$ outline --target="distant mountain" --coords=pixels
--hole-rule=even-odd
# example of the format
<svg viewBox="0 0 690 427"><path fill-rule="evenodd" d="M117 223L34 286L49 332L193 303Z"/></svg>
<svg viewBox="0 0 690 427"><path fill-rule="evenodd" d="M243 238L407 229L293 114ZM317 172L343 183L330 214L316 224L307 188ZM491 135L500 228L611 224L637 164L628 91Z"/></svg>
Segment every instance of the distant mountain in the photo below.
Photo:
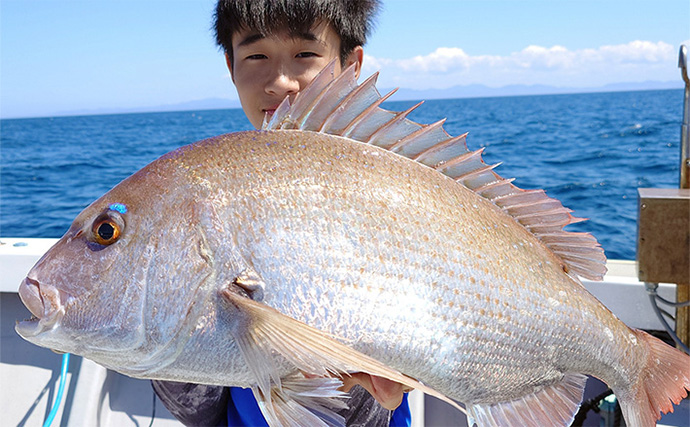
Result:
<svg viewBox="0 0 690 427"><path fill-rule="evenodd" d="M539 95L584 93L651 90L683 89L683 82L670 82L648 81L646 82L621 83L609 84L599 87L580 88L572 87L560 87L544 85L510 85L494 88L478 84L455 86L445 89L434 89L420 90L400 88L391 100L451 99L456 98L487 97ZM380 88L380 93L388 93L391 89Z"/></svg>
<svg viewBox="0 0 690 427"><path fill-rule="evenodd" d="M157 107L150 107L157 111L179 111L198 110L221 109L241 108L240 100L236 100L221 98L208 98L206 99L197 100Z"/></svg>
<svg viewBox="0 0 690 427"><path fill-rule="evenodd" d="M421 90L400 88L391 100L393 101L443 99L463 98L562 94L602 92L677 89L683 88L682 82L678 81L668 82L649 81L634 83L618 83L592 88L559 87L544 85L510 85L494 88L478 84L456 86L445 89L433 89ZM58 113L57 115L86 115L154 112L186 111L241 108L239 100L220 98L208 98L204 99L171 104L133 108L111 108L67 111ZM390 89L380 88L380 93L388 93Z"/></svg>
<svg viewBox="0 0 690 427"><path fill-rule="evenodd" d="M178 103L144 107L126 108L110 108L73 110L60 112L56 114L60 116L91 115L120 114L155 112L190 111L225 109L241 108L240 100L236 100L220 98L207 98L205 99L197 100Z"/></svg>

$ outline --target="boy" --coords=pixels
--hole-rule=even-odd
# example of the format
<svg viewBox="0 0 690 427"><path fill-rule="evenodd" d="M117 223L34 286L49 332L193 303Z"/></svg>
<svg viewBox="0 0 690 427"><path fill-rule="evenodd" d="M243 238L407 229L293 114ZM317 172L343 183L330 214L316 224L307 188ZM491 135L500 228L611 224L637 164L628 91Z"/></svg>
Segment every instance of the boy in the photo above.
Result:
<svg viewBox="0 0 690 427"><path fill-rule="evenodd" d="M224 49L228 69L235 85L245 114L256 128L260 128L265 116L270 116L286 96L293 97L301 90L334 58L338 58L335 69L336 75L354 63L357 77L361 69L364 44L378 6L378 0L219 0L216 7L215 26L217 44ZM153 381L154 389L167 408L186 425L267 425L250 390L162 381ZM342 413L348 426L368 426L409 425L409 411L402 385L360 372L344 380L344 390L349 391L348 410ZM389 409L397 408L392 417Z"/></svg>

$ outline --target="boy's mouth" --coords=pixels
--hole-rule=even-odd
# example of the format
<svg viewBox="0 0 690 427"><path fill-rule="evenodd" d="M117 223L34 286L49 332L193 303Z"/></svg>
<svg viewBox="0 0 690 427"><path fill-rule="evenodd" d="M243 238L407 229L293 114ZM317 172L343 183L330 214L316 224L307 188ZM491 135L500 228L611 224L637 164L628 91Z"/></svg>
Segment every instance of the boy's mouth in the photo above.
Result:
<svg viewBox="0 0 690 427"><path fill-rule="evenodd" d="M267 114L272 115L280 105L280 102L277 102L273 101L276 103L270 104L266 107L263 108L262 111Z"/></svg>

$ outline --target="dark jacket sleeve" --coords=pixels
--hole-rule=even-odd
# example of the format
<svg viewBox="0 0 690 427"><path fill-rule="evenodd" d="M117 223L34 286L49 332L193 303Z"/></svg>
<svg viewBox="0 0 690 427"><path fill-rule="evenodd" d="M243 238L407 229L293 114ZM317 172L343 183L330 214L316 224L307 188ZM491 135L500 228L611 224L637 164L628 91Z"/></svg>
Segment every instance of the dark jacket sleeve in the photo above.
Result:
<svg viewBox="0 0 690 427"><path fill-rule="evenodd" d="M347 402L348 408L338 412L345 418L347 427L388 427L391 417L392 412L384 408L361 386L357 385L350 390Z"/></svg>
<svg viewBox="0 0 690 427"><path fill-rule="evenodd" d="M159 399L172 415L186 426L227 426L227 410L229 395L229 391L226 387L167 381L152 380L152 386Z"/></svg>

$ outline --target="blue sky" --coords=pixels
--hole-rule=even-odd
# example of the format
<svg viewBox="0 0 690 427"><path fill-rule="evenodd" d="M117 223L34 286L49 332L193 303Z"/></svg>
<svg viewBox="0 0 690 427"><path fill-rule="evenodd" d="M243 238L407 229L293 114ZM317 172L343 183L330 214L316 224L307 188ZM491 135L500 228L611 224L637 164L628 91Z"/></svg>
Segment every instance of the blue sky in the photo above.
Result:
<svg viewBox="0 0 690 427"><path fill-rule="evenodd" d="M543 84L566 87L596 87L616 82L679 81L677 54L680 43L690 43L690 2L686 0L445 0L384 0L376 29L365 49L364 75L380 70L379 88L398 86L414 89L444 88L456 85L479 84L495 87L516 84ZM0 118L54 115L72 111L139 108L211 98L237 99L220 52L214 45L210 25L215 0L88 0L0 0Z"/></svg>

